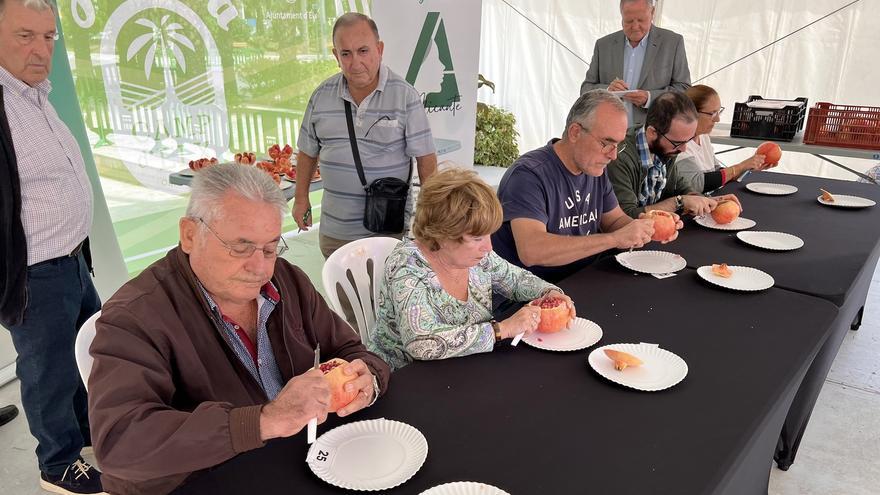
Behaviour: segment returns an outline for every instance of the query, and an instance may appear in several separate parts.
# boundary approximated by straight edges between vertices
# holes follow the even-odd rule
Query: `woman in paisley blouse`
[[[370,336],[368,348],[382,357],[395,370],[415,360],[434,360],[492,351],[496,341],[537,329],[540,311],[536,306],[525,305],[509,318],[496,323],[492,318],[493,290],[511,300],[523,302],[550,296],[564,298],[569,306],[573,320],[575,313],[572,301],[555,287],[530,273],[505,261],[492,251],[490,236],[502,223],[502,209],[494,191],[471,171],[452,169],[431,175],[420,192],[413,225],[414,240],[405,240],[392,251],[386,262],[383,284],[378,299],[377,326]]]

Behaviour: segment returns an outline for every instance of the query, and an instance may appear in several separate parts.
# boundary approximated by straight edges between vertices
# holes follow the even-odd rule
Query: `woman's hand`
[[[765,165],[765,155],[760,154],[756,154],[749,158],[737,164],[739,168],[739,172],[738,176],[748,170],[753,170],[760,171],[771,167],[771,165]]]
[[[529,304],[526,304],[519,310],[510,317],[500,322],[499,326],[502,339],[511,338],[521,333],[531,333],[535,331],[540,321],[540,307]]]

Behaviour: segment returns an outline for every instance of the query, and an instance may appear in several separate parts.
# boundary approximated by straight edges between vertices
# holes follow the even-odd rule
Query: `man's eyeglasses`
[[[721,115],[725,109],[725,107],[720,107],[717,111],[714,112],[710,112],[698,111],[698,113],[710,116],[712,118],[714,118]]]
[[[696,136],[692,138],[685,141],[677,141],[669,139],[665,134],[661,133],[658,133],[671,144],[673,145],[673,150],[675,150],[685,145],[689,142],[693,140]]]
[[[387,116],[388,115],[384,115],[380,117],[369,127],[364,135],[365,139],[367,137],[369,133],[372,129],[375,126],[381,121],[385,120],[388,121],[392,121],[391,117]]]
[[[238,258],[250,258],[258,248],[255,244],[247,242],[235,243],[230,243],[221,238],[201,217],[195,218],[202,223],[229,251],[230,256]],[[261,250],[265,258],[273,258],[281,255],[289,249],[283,238],[279,237],[278,243],[270,243],[263,246]]]
[[[602,146],[601,151],[602,153],[607,154],[614,150],[619,154],[623,152],[626,148],[626,142],[614,143],[608,143],[595,137],[587,128],[582,125],[583,124],[578,123],[582,130],[593,139]]]
[[[53,32],[40,35],[32,32],[25,31],[23,32],[15,33],[15,38],[18,43],[23,46],[27,46],[31,44],[40,36],[47,44],[51,45],[60,38],[60,33],[56,32]]]

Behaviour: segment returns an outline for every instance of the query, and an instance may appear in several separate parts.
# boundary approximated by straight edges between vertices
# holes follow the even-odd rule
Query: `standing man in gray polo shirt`
[[[352,103],[355,133],[367,184],[380,177],[396,177],[405,181],[410,173],[412,157],[416,157],[419,178],[422,182],[436,170],[437,161],[433,138],[421,99],[416,89],[382,63],[383,44],[374,21],[365,15],[351,12],[338,18],[333,29],[333,52],[342,71],[324,81],[313,93],[307,107],[298,139],[297,169],[299,177],[311,177],[319,160],[324,187],[319,240],[322,253],[326,258],[345,243],[375,234],[365,229],[362,222],[366,195],[357,173],[348,135],[344,102]],[[308,181],[298,181],[292,214],[300,229],[307,230],[311,223]]]
[[[0,174],[0,323],[9,330],[17,354],[16,373],[20,381],[22,403],[31,434],[36,438],[41,488],[59,494],[102,493],[100,473],[81,459],[83,445],[91,445],[86,393],[75,362],[74,346],[78,328],[102,306],[86,265],[83,245],[91,228],[93,207],[92,190],[77,142],[48,99],[52,87],[48,79],[56,39],[55,6],[48,0],[0,0]],[[3,493],[24,491],[3,482]]]

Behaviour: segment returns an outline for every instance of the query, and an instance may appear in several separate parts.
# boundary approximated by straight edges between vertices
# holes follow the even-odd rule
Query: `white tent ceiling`
[[[683,34],[693,81],[712,86],[719,92],[726,109],[721,122],[731,122],[734,103],[755,94],[770,98],[807,97],[811,103],[823,101],[841,104],[880,106],[880,59],[876,51],[880,45],[880,30],[876,29],[880,0],[839,0],[832,2],[817,0],[704,0],[700,1],[662,0],[658,3],[655,24]],[[483,0],[480,72],[497,85],[495,94],[481,88],[479,99],[513,111],[518,122],[520,152],[535,148],[561,133],[567,111],[577,97],[596,39],[620,29],[619,1],[548,0]],[[808,155],[798,155],[796,160],[788,159],[779,171],[852,179],[856,176]],[[865,160],[842,159],[838,160],[862,172],[874,164]],[[780,41],[716,73],[721,68],[783,37]],[[745,152],[726,154],[724,159],[738,161]],[[787,37],[791,33],[817,20],[814,24]]]

